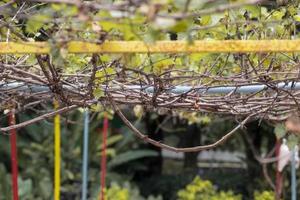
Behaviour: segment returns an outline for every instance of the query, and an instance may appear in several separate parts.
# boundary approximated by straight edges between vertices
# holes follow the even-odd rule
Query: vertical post
[[[61,140],[60,121],[60,115],[56,114],[54,118],[54,200],[59,200],[60,198],[60,172],[61,152],[60,146]],[[54,104],[55,109],[58,109],[58,102],[55,101]]]
[[[106,143],[108,128],[108,119],[105,115],[104,117],[103,124],[102,142],[102,148],[101,165],[101,189],[100,200],[105,200],[105,194],[106,176]]]
[[[278,169],[278,167],[279,159],[278,159],[276,169],[276,188],[275,190],[276,200],[280,200],[282,191],[282,174]],[[279,158],[279,157],[280,143],[281,145],[280,139],[277,139],[275,149],[276,158]]]
[[[298,147],[297,145],[293,147],[291,154],[292,158],[291,156],[291,192],[292,198],[290,199],[295,200],[297,199],[297,190],[296,173],[296,163],[295,159],[296,151],[298,151]],[[296,28],[296,24],[294,21],[293,26],[294,30],[293,34],[294,33],[292,38],[291,38],[292,40],[296,38],[297,34],[296,33],[297,29]]]
[[[18,168],[17,149],[17,140],[16,129],[12,129],[10,132],[10,139],[11,153],[11,157],[12,175],[12,188],[13,200],[18,200]],[[10,126],[15,125],[16,121],[15,118],[14,111],[10,111],[9,114],[9,124]]]
[[[88,173],[88,151],[89,125],[89,112],[87,108],[84,113],[84,123],[83,140],[83,155],[82,172],[82,200],[86,200],[87,198]]]
[[[292,198],[290,199],[295,200],[297,199],[297,190],[296,173],[296,169],[295,154],[296,148],[295,146],[292,150],[291,159],[291,192]]]

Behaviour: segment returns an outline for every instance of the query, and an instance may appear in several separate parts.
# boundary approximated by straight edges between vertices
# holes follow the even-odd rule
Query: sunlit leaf
[[[29,20],[27,22],[26,27],[26,31],[30,33],[34,33],[38,31],[43,25],[51,19],[52,18],[48,15],[42,14],[37,14],[29,18]]]

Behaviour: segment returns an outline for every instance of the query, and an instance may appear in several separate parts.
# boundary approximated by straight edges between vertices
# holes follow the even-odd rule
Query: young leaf
[[[284,124],[282,123],[278,124],[275,126],[274,132],[276,136],[278,139],[283,137],[286,133],[286,129]]]
[[[30,33],[34,33],[38,31],[46,22],[50,20],[50,16],[42,14],[37,14],[33,16],[27,21],[26,27],[26,31]]]

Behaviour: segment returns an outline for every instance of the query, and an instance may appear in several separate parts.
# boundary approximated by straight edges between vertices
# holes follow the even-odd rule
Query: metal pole
[[[102,147],[101,162],[101,177],[100,196],[100,200],[105,200],[105,196],[106,178],[106,165],[107,159],[106,155],[107,141],[108,128],[109,122],[107,117],[105,113],[103,121],[102,143]]]
[[[208,53],[233,53],[266,52],[300,52],[300,40],[195,40],[192,45],[182,39],[177,41],[157,41],[154,43],[147,43],[144,41],[106,41],[102,44],[80,41],[72,41],[64,42],[63,45],[69,53],[146,53],[199,53],[203,52]],[[47,42],[39,42],[0,42],[0,54],[49,54],[51,51],[51,45]]]
[[[83,155],[82,172],[82,200],[86,200],[87,198],[87,194],[88,176],[88,151],[89,125],[89,112],[87,108],[84,113],[84,124],[83,141]]]
[[[279,152],[281,143],[280,139],[277,139],[275,149],[276,158],[278,159],[276,169],[276,181],[275,194],[275,198],[276,200],[280,200],[281,198],[282,190],[282,186],[283,178],[282,173],[278,170],[279,156]]]
[[[61,146],[60,148],[61,142],[61,133],[60,120],[60,116],[58,113],[54,118],[54,200],[60,200],[60,187],[61,181],[60,177],[61,173]],[[59,105],[57,101],[55,99],[54,101],[54,105],[55,109],[58,109]]]
[[[17,148],[17,136],[16,129],[12,129],[10,132],[10,138],[11,152],[12,178],[12,188],[13,200],[17,200],[19,199],[18,192],[18,167]],[[9,124],[11,125],[15,125],[16,122],[15,117],[14,111],[10,111],[9,114]]]
[[[232,92],[242,94],[254,93],[269,89],[272,90],[267,85],[263,84],[251,84],[253,85],[235,86],[215,86],[206,88],[202,86],[177,86],[165,89],[165,93],[181,94],[189,92],[195,92],[201,94],[227,94]],[[42,92],[46,92],[50,91],[49,87],[44,85],[30,85],[16,82],[14,83],[9,83],[5,84],[0,82],[0,91],[11,90],[15,89],[19,91]],[[142,85],[143,86],[137,85],[132,85],[116,86],[108,87],[104,84],[103,89],[107,89],[111,91],[120,90],[124,89],[125,90],[142,90],[148,93],[154,93],[154,86]],[[275,89],[294,90],[300,90],[300,82],[281,82],[273,86]],[[63,84],[63,88],[68,89],[76,89],[78,88],[71,87]]]
[[[296,168],[295,164],[296,166],[295,157],[295,148],[296,148],[295,146],[292,150],[291,159],[291,192],[292,198],[290,199],[295,200],[297,200],[297,190],[296,173]]]

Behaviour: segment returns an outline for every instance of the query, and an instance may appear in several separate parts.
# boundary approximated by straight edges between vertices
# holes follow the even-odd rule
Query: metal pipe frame
[[[166,93],[175,94],[182,94],[190,92],[195,92],[199,94],[224,94],[233,93],[244,94],[255,93],[260,92],[264,90],[271,89],[268,85],[264,84],[252,84],[254,85],[234,86],[218,86],[206,88],[200,87],[202,86],[197,87],[193,86],[176,86],[165,90]],[[49,92],[50,90],[48,86],[38,85],[32,85],[16,82],[12,83],[0,83],[0,91],[16,90],[26,92]],[[152,86],[128,85],[123,86],[116,86],[108,87],[108,89],[112,90],[119,90],[123,89],[130,90],[141,90],[147,93],[154,93],[156,89]],[[281,82],[275,85],[274,84],[274,89],[285,90],[300,90],[300,82],[289,82],[285,83]],[[63,85],[64,88],[74,89],[69,86]],[[103,86],[104,91],[108,86]]]
[[[236,53],[259,52],[300,52],[300,40],[196,40],[191,44],[186,41],[157,41],[154,43],[147,43],[143,41],[106,41],[102,44],[80,41],[58,42],[54,48],[65,48],[70,53],[204,53]],[[51,45],[47,42],[0,42],[0,54],[48,54],[51,50]]]

